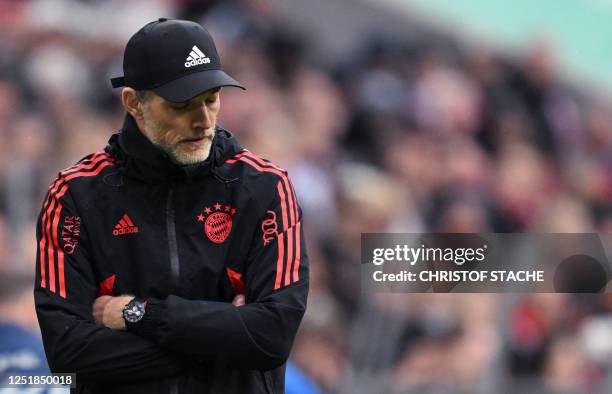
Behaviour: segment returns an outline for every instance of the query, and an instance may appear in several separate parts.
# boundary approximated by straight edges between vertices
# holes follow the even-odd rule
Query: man
[[[88,156],[72,167],[61,172],[50,187],[38,221],[36,307],[48,361],[53,372],[76,372],[79,393],[284,393],[284,367],[306,306],[308,286],[308,265],[299,207],[287,172],[243,149],[229,132],[215,124],[220,108],[220,87],[241,85],[222,70],[214,42],[207,31],[194,22],[161,18],[144,26],[129,40],[124,53],[124,77],[111,79],[114,87],[124,86],[121,96],[127,115],[121,131],[111,137],[108,148]]]

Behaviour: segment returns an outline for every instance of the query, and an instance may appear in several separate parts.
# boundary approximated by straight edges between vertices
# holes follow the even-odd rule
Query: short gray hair
[[[136,95],[140,102],[146,102],[149,96],[149,90],[136,90]]]

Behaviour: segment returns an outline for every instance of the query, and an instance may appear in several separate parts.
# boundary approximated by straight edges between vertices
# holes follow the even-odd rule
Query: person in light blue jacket
[[[322,393],[313,382],[301,369],[291,362],[287,363],[285,378],[285,386],[286,394],[322,394]]]
[[[51,373],[47,363],[41,338],[36,332],[37,325],[32,294],[32,278],[27,274],[16,272],[11,272],[6,270],[0,271],[0,388],[0,393],[57,394],[69,393],[69,388],[53,388],[31,387],[7,388],[9,376],[36,376],[46,376]]]

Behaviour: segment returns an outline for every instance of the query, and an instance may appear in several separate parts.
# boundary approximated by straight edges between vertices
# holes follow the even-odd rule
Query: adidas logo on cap
[[[207,64],[211,62],[210,58],[206,57],[206,56],[198,47],[194,45],[190,53],[186,59],[185,66],[187,68],[198,65],[203,64]]]

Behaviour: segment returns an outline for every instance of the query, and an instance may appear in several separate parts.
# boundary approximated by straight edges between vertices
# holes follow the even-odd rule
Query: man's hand
[[[97,298],[94,303],[93,308],[93,314],[95,322],[115,330],[125,330],[126,328],[125,322],[123,318],[123,308],[135,297],[130,295],[118,296],[120,297],[102,296]]]
[[[239,294],[233,299],[232,304],[237,307],[241,306],[245,304],[245,297],[243,294]]]
[[[118,296],[120,297],[102,296],[97,298],[94,303],[93,308],[93,314],[95,322],[115,330],[125,330],[126,328],[125,322],[123,316],[123,308],[135,297],[130,295]],[[232,304],[237,307],[241,306],[245,304],[245,295],[239,294],[233,299]]]

